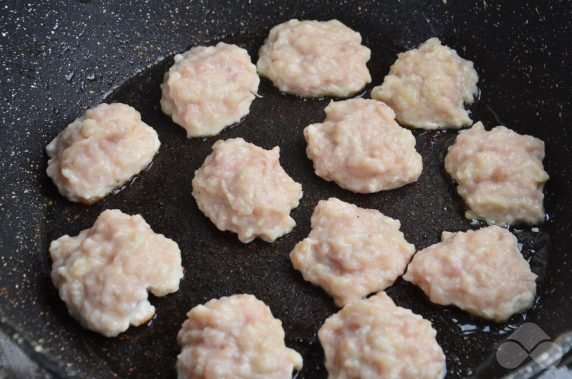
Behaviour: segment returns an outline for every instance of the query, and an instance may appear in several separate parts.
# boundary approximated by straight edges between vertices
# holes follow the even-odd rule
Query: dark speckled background
[[[138,1],[4,1],[0,2],[0,211],[3,217],[0,232],[0,329],[45,370],[44,376],[95,378],[122,377],[175,377],[176,333],[188,309],[209,299],[238,292],[250,292],[268,303],[287,331],[287,344],[304,354],[305,366],[298,378],[324,378],[323,357],[315,333],[325,318],[337,310],[328,296],[305,281],[289,266],[288,251],[309,232],[309,217],[318,199],[336,196],[400,219],[405,236],[420,249],[438,241],[441,230],[462,230],[478,227],[462,217],[463,206],[441,166],[445,150],[453,140],[456,132],[415,132],[425,171],[417,183],[391,192],[365,196],[352,194],[316,178],[304,153],[303,126],[323,119],[323,109],[329,100],[304,100],[280,94],[264,79],[249,116],[240,124],[224,131],[219,138],[239,136],[267,148],[280,145],[284,169],[304,186],[304,197],[293,215],[299,227],[273,244],[258,241],[242,246],[233,234],[219,232],[199,213],[190,195],[192,174],[207,155],[215,138],[190,140],[158,110],[159,84],[172,55],[195,45],[221,41],[234,42],[248,49],[253,59],[269,28],[291,18],[328,20],[335,17],[360,32],[373,53],[369,66],[375,83],[379,85],[398,52],[414,46],[435,35],[473,61],[480,75],[481,99],[471,108],[475,119],[490,127],[500,123],[546,140],[546,167],[552,178],[547,186],[546,208],[550,219],[539,229],[513,228],[534,271],[540,274],[539,297],[532,310],[500,326],[482,321],[450,307],[438,307],[428,302],[418,289],[400,280],[388,292],[397,302],[432,320],[447,355],[448,377],[497,377],[505,373],[494,361],[495,346],[524,320],[534,321],[553,338],[572,327],[571,253],[571,190],[572,159],[570,50],[572,9],[570,1],[361,1]],[[68,315],[49,279],[50,263],[47,250],[50,241],[65,233],[75,234],[91,225],[101,210],[115,207],[129,213],[141,213],[154,229],[176,240],[182,249],[186,273],[179,293],[152,301],[157,307],[157,318],[147,326],[135,328],[112,340],[81,329]],[[145,121],[157,129],[163,145],[152,167],[124,190],[90,207],[72,204],[61,198],[46,176],[45,145],[88,107],[112,100],[127,102],[141,111]]]

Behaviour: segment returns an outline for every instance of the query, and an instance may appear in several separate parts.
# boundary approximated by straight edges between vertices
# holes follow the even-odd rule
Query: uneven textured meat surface
[[[357,193],[370,193],[397,188],[417,180],[422,170],[422,159],[415,149],[416,142],[412,132],[401,127],[394,120],[395,114],[386,104],[375,100],[352,99],[343,101],[330,103],[325,110],[327,116],[325,122],[310,125],[304,129],[304,135],[307,142],[307,155],[312,160],[316,174],[326,180],[335,182],[341,187]]]
[[[238,234],[240,241],[247,243],[258,237],[271,243],[281,236],[290,232],[295,225],[295,221],[289,216],[290,210],[298,206],[302,193],[302,186],[290,178],[280,165],[278,146],[268,151],[240,138],[217,141],[213,146],[213,151],[196,172],[192,183],[194,196],[201,211],[222,231],[229,230]]]
[[[334,298],[339,307],[358,300],[367,295],[387,288],[402,274],[415,250],[414,246],[406,241],[400,229],[400,222],[384,215],[377,210],[361,208],[334,198],[318,202],[311,219],[312,231],[308,237],[296,245],[290,254],[290,258],[294,267],[301,272],[305,280],[320,286]]]
[[[104,197],[114,189],[127,183],[129,179],[143,170],[150,164],[160,145],[157,133],[141,120],[140,113],[130,106],[119,103],[101,104],[89,110],[70,124],[55,138],[47,145],[46,150],[49,157],[47,174],[53,181],[61,194],[72,201],[90,204]]]
[[[105,210],[98,218],[92,227],[83,231],[76,237],[64,236],[52,242],[50,246],[50,252],[53,262],[51,276],[61,298],[66,304],[70,314],[81,322],[84,327],[110,337],[115,336],[124,331],[131,325],[138,326],[151,319],[156,310],[148,301],[148,291],[157,296],[163,296],[178,290],[180,280],[183,276],[180,250],[175,242],[159,234],[154,233],[140,215],[130,216],[118,210]]]
[[[325,363],[329,379],[374,379],[383,378],[416,379],[441,379],[445,373],[445,355],[436,340],[436,332],[428,321],[406,309],[395,305],[385,293],[381,292],[373,297],[347,305],[340,311],[327,319],[318,332],[319,339],[325,353]]]
[[[186,320],[178,334],[178,342],[182,350],[177,359],[178,379],[230,379],[234,378],[249,379],[290,379],[294,369],[299,370],[302,366],[302,357],[295,351],[286,347],[284,341],[285,334],[280,320],[274,318],[268,306],[251,295],[241,294],[211,300],[205,304],[196,306],[188,312]]]
[[[498,126],[487,132],[482,123],[478,122],[471,129],[460,132],[453,145],[449,147],[445,162],[445,168],[458,184],[457,191],[470,208],[466,213],[466,218],[483,220],[490,224],[512,225],[517,223],[536,224],[544,220],[543,189],[544,183],[550,178],[543,168],[544,142],[532,136],[521,135],[503,126]]]
[[[404,279],[418,285],[429,297],[432,302],[443,305],[453,305],[481,317],[499,322],[507,320],[511,315],[524,311],[530,307],[534,299],[536,291],[535,274],[531,272],[530,267],[519,251],[516,237],[507,230],[498,226],[490,226],[475,231],[459,232],[455,233],[443,232],[441,242],[420,251],[415,255],[407,270]]]
[[[252,62],[246,50],[234,45],[226,44],[221,42],[214,46],[202,46],[196,47],[182,54],[177,54],[174,58],[175,63],[165,75],[162,90],[161,107],[164,113],[170,116],[174,122],[186,129],[187,137],[210,136],[218,134],[223,128],[237,122],[249,113],[250,106],[255,97],[259,83],[256,67]]]
[[[468,113],[464,108],[463,103],[472,103],[477,92],[477,86],[478,76],[473,67],[473,63],[459,57],[455,50],[442,45],[439,39],[431,38],[417,48],[399,54],[397,61],[391,66],[389,74],[385,77],[382,85],[376,87],[372,90],[371,97],[385,102],[396,112],[398,122],[417,128],[434,129],[446,127],[457,128],[470,124],[471,120]]]
[[[323,21],[301,21],[294,19],[273,27],[259,53],[259,59],[257,63],[258,72],[272,81],[274,85],[284,92],[307,97],[326,96],[346,97],[362,89],[371,79],[366,63],[370,58],[370,50],[361,44],[361,35],[346,26],[337,20]]]

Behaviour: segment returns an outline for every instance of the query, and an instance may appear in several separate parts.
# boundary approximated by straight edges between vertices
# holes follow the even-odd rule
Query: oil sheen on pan
[[[318,201],[334,197],[361,207],[377,209],[390,217],[400,220],[405,238],[420,249],[437,242],[442,230],[466,230],[480,225],[464,217],[465,205],[456,193],[454,185],[442,166],[447,147],[454,141],[456,131],[429,132],[413,130],[417,150],[423,158],[423,172],[417,182],[392,190],[365,196],[349,192],[315,175],[311,161],[306,158],[306,145],[302,131],[307,125],[324,121],[324,109],[330,102],[330,98],[303,99],[281,93],[268,79],[262,79],[248,116],[237,125],[227,127],[216,137],[187,139],[185,132],[160,110],[162,76],[174,61],[172,55],[126,81],[110,94],[104,102],[125,102],[141,112],[143,121],[153,127],[159,135],[161,147],[151,166],[122,190],[89,207],[71,204],[57,194],[48,180],[45,184],[50,204],[47,210],[46,235],[55,236],[77,232],[92,224],[103,209],[116,208],[130,214],[140,213],[156,231],[176,241],[180,246],[185,275],[178,292],[166,298],[152,299],[159,315],[146,326],[130,329],[118,340],[109,340],[87,332],[80,332],[83,343],[120,376],[128,376],[134,370],[144,378],[158,374],[157,367],[166,376],[173,375],[177,352],[175,337],[188,310],[211,299],[238,293],[251,293],[269,305],[275,317],[282,320],[286,336],[286,344],[304,357],[304,366],[297,378],[325,378],[324,357],[316,333],[325,320],[340,309],[323,290],[304,281],[301,274],[292,268],[288,256],[294,245],[309,235],[311,214]],[[220,232],[199,210],[191,194],[193,175],[209,154],[217,139],[240,138],[267,150],[280,145],[280,164],[293,180],[302,184],[304,195],[291,214],[297,225],[292,231],[271,244],[257,239],[248,244],[241,243],[232,232]],[[521,313],[501,324],[484,321],[457,309],[431,304],[420,290],[399,278],[387,292],[398,305],[408,308],[432,322],[447,359],[447,373],[452,377],[470,376],[496,344],[513,331],[527,316]],[[542,284],[547,256],[546,243],[548,236],[541,227],[512,229],[519,239],[525,256]],[[363,36],[363,44],[375,52],[369,66],[374,83],[380,83],[398,52],[404,50],[378,34],[357,29]],[[203,41],[206,46],[222,41],[244,47],[254,60],[269,29],[256,33]],[[497,125],[496,113],[503,113],[501,109],[491,109],[488,99],[482,99],[471,107],[471,117],[488,125]],[[60,304],[51,309],[69,318]],[[373,84],[365,87],[364,97],[369,97]],[[52,289],[51,300],[58,305],[57,293]],[[79,329],[70,317],[69,327]],[[461,352],[457,346],[461,339],[464,347]]]

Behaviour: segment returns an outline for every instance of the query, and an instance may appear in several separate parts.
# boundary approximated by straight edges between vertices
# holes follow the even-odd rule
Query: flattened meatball
[[[468,113],[464,108],[463,103],[472,103],[477,92],[477,86],[478,76],[473,67],[473,63],[458,56],[455,50],[442,45],[439,39],[431,38],[417,48],[399,54],[397,61],[391,66],[390,73],[385,77],[382,85],[374,88],[371,94],[372,98],[386,102],[395,112],[400,123],[417,128],[429,129],[446,128],[458,128],[470,124],[471,120]]]
[[[434,379],[443,378],[445,373],[445,355],[436,340],[436,332],[432,327],[430,322],[404,308],[398,306],[382,291],[373,297],[347,305],[340,311],[327,319],[318,332],[319,339],[325,353],[325,363],[329,379],[371,379],[388,378],[411,379]]]
[[[498,126],[487,132],[479,121],[471,129],[461,131],[457,137],[454,144],[449,147],[445,162],[445,168],[458,184],[457,191],[470,208],[466,213],[466,218],[483,220],[490,224],[512,225],[516,223],[537,224],[544,220],[543,189],[544,183],[550,178],[543,168],[544,142],[532,136],[521,135],[503,126]]]
[[[289,176],[279,164],[279,147],[269,150],[263,149],[240,138],[217,141],[213,146],[213,151],[205,160],[202,166],[196,171],[193,181],[193,195],[197,202],[199,209],[222,231],[228,230],[237,233],[240,241],[247,243],[258,237],[268,242],[272,242],[281,236],[290,232],[295,225],[295,221],[289,216],[290,210],[298,206],[302,193],[302,187]]]
[[[336,182],[341,188],[360,193],[370,193],[397,188],[416,181],[422,172],[422,159],[415,149],[416,142],[412,132],[401,127],[394,120],[395,114],[388,106],[379,101],[362,99],[353,99],[344,101],[330,103],[325,109],[327,116],[325,122],[310,125],[304,129],[304,136],[307,142],[307,155],[312,160],[316,174],[326,180]]]
[[[170,116],[174,122],[187,130],[187,137],[211,136],[218,134],[223,128],[237,122],[249,113],[250,106],[255,97],[259,83],[259,78],[256,71],[256,66],[252,63],[247,51],[235,45],[226,44],[221,42],[214,46],[201,46],[193,48],[185,53],[176,55],[174,64],[165,75],[162,90],[161,107],[164,113]]]
[[[178,334],[178,341],[181,351],[177,359],[178,379],[291,379],[293,369],[299,370],[302,366],[302,357],[295,351],[286,347],[284,341],[285,334],[280,320],[274,318],[268,306],[251,295],[242,294],[211,300],[203,305],[196,306],[187,313],[187,318]]]
[[[118,210],[105,210],[98,218],[92,227],[83,231],[76,237],[64,235],[50,244],[50,253],[53,261],[51,277],[54,284],[58,289],[60,296],[67,306],[69,313],[85,327],[109,337],[115,336],[124,331],[131,325],[138,326],[151,319],[156,310],[148,301],[148,291],[157,296],[163,296],[178,290],[180,280],[183,276],[180,250],[175,242],[153,231],[140,215],[130,216]]]
[[[443,305],[453,305],[481,317],[499,322],[507,320],[511,315],[524,311],[530,307],[534,299],[536,291],[535,274],[531,272],[530,267],[519,251],[516,237],[506,229],[496,226],[490,226],[479,230],[453,233],[443,232],[441,242],[420,251],[415,255],[407,270],[404,279],[418,285],[429,297],[432,302]]]
[[[360,299],[369,294],[389,287],[404,271],[415,250],[414,246],[406,241],[400,229],[400,221],[387,217],[377,210],[360,208],[352,204],[346,203],[335,198],[331,198],[326,201],[319,201],[311,218],[312,230],[308,237],[296,245],[290,255],[293,266],[303,274],[304,279],[322,287],[327,292],[334,297],[337,305],[342,306]]]
[[[101,104],[89,110],[82,116],[70,124],[55,138],[47,145],[46,150],[49,157],[47,174],[53,181],[61,194],[72,201],[90,204],[104,197],[113,190],[123,185],[149,165],[160,146],[158,136],[154,129],[143,122],[139,112],[125,104],[116,103],[112,104]]]
[[[270,79],[282,92],[308,97],[329,96],[346,97],[360,90],[372,80],[366,64],[369,60],[371,54],[369,49],[361,44],[361,35],[346,26],[337,20],[331,20],[326,22],[316,21],[301,21],[294,19],[273,27],[259,53],[259,59],[257,63],[258,73]]]

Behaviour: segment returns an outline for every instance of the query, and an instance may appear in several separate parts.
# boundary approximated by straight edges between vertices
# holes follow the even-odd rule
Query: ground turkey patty
[[[361,35],[346,26],[337,20],[323,21],[301,21],[294,19],[273,27],[259,53],[259,59],[257,63],[258,72],[262,75],[269,78],[281,91],[306,97],[329,96],[346,97],[362,89],[371,79],[368,69],[366,65],[370,58],[370,50],[361,44]]]
[[[445,375],[445,355],[436,340],[436,332],[432,327],[430,322],[404,308],[397,306],[383,291],[373,297],[347,305],[340,311],[327,319],[318,332],[319,339],[325,354],[325,363],[329,379],[371,379],[388,378],[411,379],[439,379]]]
[[[287,175],[281,166],[279,160],[279,146],[267,151],[240,138],[218,141],[213,145],[212,152],[196,172],[192,183],[193,189],[192,193],[197,202],[199,209],[222,231],[229,230],[237,233],[240,241],[247,243],[258,237],[271,243],[281,236],[290,232],[295,225],[295,221],[289,215],[291,209],[297,207],[302,196],[302,186]]]
[[[374,88],[370,97],[386,102],[396,112],[398,122],[417,128],[434,129],[446,127],[457,128],[470,124],[471,120],[468,113],[463,107],[463,103],[472,103],[477,92],[477,86],[478,76],[473,67],[473,63],[458,56],[455,50],[442,45],[439,39],[431,38],[417,48],[399,54],[397,61],[391,66],[389,74],[385,77],[382,85]]]
[[[104,197],[114,189],[123,185],[149,165],[160,146],[158,136],[154,129],[143,122],[139,112],[125,104],[116,103],[112,104],[102,104],[86,111],[84,115],[71,123],[55,138],[47,145],[46,150],[49,157],[47,173],[56,185],[60,193],[72,201],[90,204]]]
[[[506,229],[496,226],[490,226],[479,230],[453,233],[443,232],[441,242],[420,251],[415,255],[407,270],[404,279],[418,285],[429,297],[432,302],[442,305],[455,305],[462,309],[481,317],[499,322],[505,321],[512,315],[528,309],[534,300],[536,291],[535,274],[531,272],[529,265],[519,251],[517,238]]]
[[[203,46],[195,47],[185,53],[176,55],[174,64],[165,75],[162,90],[161,107],[164,113],[172,117],[174,122],[186,129],[187,137],[210,136],[218,134],[223,128],[237,122],[249,113],[249,109],[259,85],[259,79],[256,68],[246,50],[234,45],[226,44],[221,42],[214,46]]]
[[[293,266],[302,273],[305,279],[321,287],[334,297],[337,305],[342,306],[362,298],[367,295],[384,289],[393,284],[396,278],[402,274],[415,250],[414,246],[406,241],[400,229],[400,222],[384,215],[377,210],[361,208],[331,197],[326,201],[322,200],[317,205],[311,218],[312,230],[308,237],[296,245],[290,255]]]
[[[535,224],[542,222],[544,218],[543,197],[543,185],[550,178],[543,168],[544,142],[532,136],[521,135],[503,126],[498,126],[487,132],[479,121],[471,129],[460,132],[455,141],[449,148],[445,160],[445,168],[458,184],[457,191],[471,210],[466,212],[466,218],[483,220],[490,224],[510,225],[518,223]]]
[[[188,318],[183,324],[177,338],[181,351],[177,359],[178,379],[290,379],[294,369],[299,370],[302,366],[302,357],[295,351],[286,347],[284,342],[285,334],[280,320],[274,318],[268,306],[251,295],[242,294],[211,300],[203,305],[196,306],[187,313]]]
[[[307,155],[312,160],[316,174],[326,180],[335,182],[344,189],[360,193],[370,193],[397,188],[417,180],[422,170],[422,159],[415,149],[416,140],[410,131],[399,126],[394,119],[394,112],[385,104],[376,100],[352,99],[338,102],[332,102],[324,109],[327,116],[325,122],[310,125],[304,129],[304,136],[307,142]]]
[[[156,310],[148,301],[148,291],[157,296],[163,296],[178,290],[180,280],[183,276],[180,250],[175,242],[159,234],[155,234],[140,215],[130,216],[118,210],[105,210],[98,218],[92,227],[83,231],[76,237],[64,236],[52,242],[49,249],[53,262],[51,276],[61,298],[66,304],[70,314],[81,322],[87,328],[109,337],[115,336],[124,331],[131,325],[138,326],[151,319]]]

